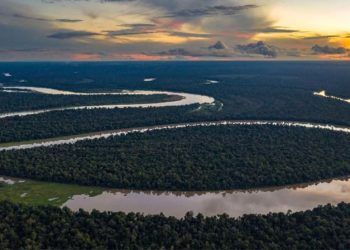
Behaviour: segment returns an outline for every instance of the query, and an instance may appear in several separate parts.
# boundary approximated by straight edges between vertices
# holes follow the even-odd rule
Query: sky
[[[80,61],[111,60],[350,60],[350,1],[346,0],[187,0],[0,0],[0,61],[7,61],[53,61],[57,60]]]

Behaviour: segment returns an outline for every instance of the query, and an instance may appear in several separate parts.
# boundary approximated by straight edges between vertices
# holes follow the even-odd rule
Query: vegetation
[[[200,127],[129,134],[129,135],[89,141],[82,141],[75,144],[71,144],[22,150],[0,152],[0,173],[9,176],[26,177],[39,180],[121,188],[173,190],[212,190],[284,185],[350,175],[350,135],[323,130],[292,127],[260,126],[218,126],[216,127]]]
[[[50,206],[34,207],[14,204],[9,202],[0,202],[0,249],[124,249],[350,249],[350,205],[342,203],[335,207],[329,205],[316,208],[310,211],[287,214],[278,213],[266,215],[247,215],[238,219],[230,218],[225,215],[214,217],[193,216],[190,212],[182,219],[169,218],[162,215],[146,216],[139,214],[110,213],[94,211],[90,214],[81,210],[75,213],[66,208],[62,209]]]
[[[90,196],[94,196],[100,194],[103,190],[102,188],[63,184],[26,180],[23,182],[17,182],[13,184],[6,184],[0,183],[0,201],[7,200],[13,202],[34,205],[57,205],[59,206],[63,204],[70,198],[74,195],[86,194]]]
[[[257,89],[244,87],[240,88],[232,87],[220,87],[217,93],[233,93],[219,96],[219,101],[223,103],[223,109],[215,109],[203,108],[198,110],[198,105],[194,105],[179,107],[175,107],[140,109],[131,108],[122,110],[118,109],[110,110],[78,110],[58,112],[53,112],[32,116],[4,118],[0,120],[0,142],[24,141],[25,140],[40,139],[98,131],[132,127],[192,121],[223,120],[224,119],[249,119],[305,121],[336,124],[350,126],[350,105],[336,100],[330,100],[312,95],[312,91],[292,91],[280,89],[273,90],[269,87],[259,88]],[[205,94],[214,95],[216,92]]]
[[[161,108],[139,109],[130,108],[110,110],[103,109],[93,110],[72,110],[61,112],[60,111],[32,116],[6,118],[0,120],[0,143],[57,137],[99,131],[110,130],[114,129],[145,126],[168,123],[173,123],[177,121],[191,121],[187,116],[182,115],[188,111],[188,107],[172,107],[168,108]]]
[[[159,109],[97,110],[87,110],[58,112],[18,118],[9,118],[0,120],[0,142],[6,142],[48,138],[53,137],[120,128],[192,121],[237,119],[295,120],[345,125],[350,127],[350,104],[311,95],[314,91],[327,90],[328,94],[350,98],[350,88],[347,80],[350,76],[350,67],[348,63],[303,62],[196,62],[176,62],[126,63],[108,63],[44,64],[36,63],[0,64],[0,72],[12,72],[13,78],[0,78],[5,85],[18,85],[18,80],[25,79],[29,82],[23,84],[77,91],[109,91],[113,89],[140,89],[165,90],[203,94],[213,96],[218,102],[223,103],[222,109],[198,109],[198,104],[186,107],[172,107]],[[158,79],[151,83],[143,82],[144,78],[153,76]],[[208,79],[214,79],[220,82],[213,84],[203,84]],[[107,100],[100,97],[94,102],[104,102]],[[0,106],[6,106],[2,100]],[[38,105],[33,102],[33,106]]]
[[[161,95],[122,95],[88,96],[49,95],[34,93],[5,93],[0,91],[0,113],[5,113],[19,111],[38,110],[42,109],[55,108],[77,106],[95,105],[112,104],[144,103],[150,103],[161,102],[169,100],[175,98],[176,101],[177,97],[173,96]]]

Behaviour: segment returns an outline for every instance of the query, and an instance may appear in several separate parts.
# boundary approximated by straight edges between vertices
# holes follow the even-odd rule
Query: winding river
[[[62,205],[75,210],[82,208],[88,211],[95,209],[106,211],[141,212],[147,214],[157,214],[162,213],[168,216],[182,217],[187,211],[191,211],[209,216],[225,213],[235,217],[251,213],[265,214],[271,212],[301,211],[329,203],[336,204],[343,201],[350,202],[350,178],[328,180],[317,183],[308,183],[299,185],[251,190],[240,190],[209,192],[167,192],[124,190],[106,190],[95,196],[76,194]],[[186,127],[207,126],[244,126],[259,125],[264,126],[268,125],[277,126],[302,127],[309,129],[323,129],[333,131],[337,133],[350,133],[350,128],[331,125],[302,122],[280,121],[236,121],[195,122],[190,123],[162,125],[147,127],[122,129],[60,138],[56,138],[26,143],[16,143],[9,146],[1,146],[0,150],[18,150],[39,147],[47,147],[55,145],[74,143],[84,140],[90,140],[115,136],[121,136],[131,133],[168,129],[177,129]],[[82,93],[63,91],[44,88],[24,87],[12,87],[5,90],[10,91],[31,91],[46,94],[81,95],[101,95],[142,94],[156,94],[179,95],[183,97],[180,101],[147,104],[113,105],[85,106],[11,113],[0,115],[0,118],[13,116],[34,115],[40,113],[70,109],[100,108],[151,107],[178,106],[197,103],[202,104],[210,104],[214,102],[213,98],[205,96],[183,93],[156,91],[130,91],[111,93]],[[325,97],[324,91],[313,94]]]
[[[159,94],[171,96],[178,96],[183,97],[179,100],[175,101],[162,102],[156,103],[132,104],[126,104],[104,105],[91,105],[57,108],[37,110],[16,112],[0,114],[0,119],[8,117],[33,115],[55,111],[73,110],[90,109],[104,109],[127,108],[154,108],[161,107],[180,106],[194,104],[213,104],[215,100],[211,97],[201,95],[185,93],[164,91],[148,91],[142,90],[128,91],[126,90],[118,92],[103,92],[91,93],[77,92],[58,90],[54,89],[37,87],[32,87],[15,86],[11,87],[2,87],[3,91],[20,92],[26,91],[49,95],[67,95],[90,96],[117,95],[155,95]]]

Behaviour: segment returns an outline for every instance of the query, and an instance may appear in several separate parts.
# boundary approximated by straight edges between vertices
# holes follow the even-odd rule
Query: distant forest
[[[147,103],[157,102],[161,102],[169,99],[170,97],[166,95],[120,95],[90,96],[58,95],[48,95],[36,93],[8,93],[0,91],[0,113],[4,113],[20,111],[36,110],[41,109],[55,108],[77,106],[95,105],[112,104]]]
[[[342,133],[323,130],[292,127],[260,126],[217,126],[215,127],[199,127],[138,133],[89,141],[82,141],[75,144],[71,144],[22,150],[0,152],[0,173],[10,176],[33,178],[39,180],[121,188],[169,190],[210,190],[275,186],[321,180],[336,177],[350,175],[350,135]]]
[[[18,79],[26,79],[29,86],[39,86],[78,91],[108,91],[112,89],[140,89],[163,90],[196,93],[211,96],[224,105],[222,109],[205,107],[197,111],[198,105],[154,109],[102,110],[88,110],[57,112],[19,118],[7,118],[0,121],[0,143],[44,138],[129,127],[193,121],[233,119],[295,120],[335,124],[350,126],[350,104],[339,101],[327,99],[313,95],[314,91],[326,90],[330,94],[343,97],[350,98],[350,88],[347,80],[350,76],[350,64],[342,63],[327,63],[317,62],[313,63],[271,62],[230,63],[210,62],[156,63],[108,63],[96,64],[92,63],[72,64],[0,64],[0,70],[13,73],[13,78],[0,79],[5,85],[18,85]],[[105,103],[110,97],[103,99],[96,98],[77,100],[71,97],[57,97],[61,102],[74,103]],[[57,104],[52,100],[46,102],[47,96],[40,100],[32,100],[21,107],[34,107]],[[6,100],[0,98],[0,110],[17,109],[16,101],[11,102],[8,95]],[[143,82],[143,77],[156,77],[155,82]],[[212,84],[205,84],[207,79],[213,79],[219,82]],[[132,102],[134,97],[125,97],[127,102]]]
[[[350,205],[342,203],[335,207],[329,205],[316,208],[311,211],[284,214],[280,213],[265,215],[246,215],[238,219],[230,218],[225,215],[213,217],[193,216],[190,212],[182,219],[160,215],[146,216],[139,214],[110,213],[94,211],[90,214],[81,210],[75,213],[66,208],[62,209],[50,206],[33,207],[5,202],[0,202],[0,249],[7,249],[350,249]]]

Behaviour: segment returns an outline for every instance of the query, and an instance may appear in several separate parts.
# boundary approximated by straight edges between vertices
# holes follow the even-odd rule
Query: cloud
[[[59,22],[68,23],[72,23],[81,22],[84,20],[78,19],[54,19],[54,21]]]
[[[170,35],[179,37],[196,38],[209,38],[215,36],[214,34],[203,33],[199,33],[183,32],[176,31],[172,31],[170,32],[165,32],[168,33]]]
[[[277,57],[278,53],[278,49],[275,47],[267,44],[261,41],[260,41],[256,43],[252,43],[244,45],[237,45],[235,48],[236,50],[242,54],[250,54],[261,55],[265,57],[270,57],[272,58]]]
[[[117,26],[125,27],[123,28],[125,29],[111,30],[107,30],[103,32],[108,36],[115,37],[121,36],[140,35],[156,33],[160,33],[157,25],[156,24],[148,23],[132,23],[130,24],[122,24]]]
[[[190,51],[183,48],[174,48],[176,49],[171,49],[169,50],[156,53],[155,54],[162,56],[201,56],[200,54],[193,52]]]
[[[70,19],[64,18],[56,19],[52,19],[37,17],[33,17],[20,14],[16,13],[17,14],[13,14],[13,17],[23,19],[38,21],[50,22],[54,22],[71,23],[81,22],[84,20],[78,19]]]
[[[56,58],[63,59],[69,55],[74,55],[74,60],[99,57],[103,59],[109,59],[112,54],[113,59],[123,55],[126,57],[132,54],[134,58],[185,58],[189,57],[206,59],[225,58],[255,58],[260,59],[277,57],[281,59],[287,59],[292,57],[309,58],[324,58],[328,55],[318,55],[309,49],[315,44],[325,45],[324,40],[311,40],[335,37],[326,33],[318,33],[314,31],[304,31],[293,28],[278,26],[279,21],[271,17],[271,7],[276,0],[174,0],[105,0],[0,0],[0,10],[3,14],[0,18],[0,30],[3,35],[0,41],[0,47],[6,54],[1,53],[0,58]],[[339,33],[339,38],[345,38],[348,34]],[[52,3],[52,4],[37,3],[37,1]],[[257,43],[259,39],[267,42]],[[107,53],[103,56],[100,52]]]
[[[84,31],[69,31],[67,32],[57,32],[52,34],[46,37],[49,37],[47,38],[62,39],[70,39],[74,38],[89,37],[99,35],[101,34],[97,33]]]
[[[251,30],[254,32],[263,33],[292,33],[301,32],[300,30],[284,28],[282,27],[267,27],[265,28],[260,28]]]
[[[123,24],[119,25],[119,26],[131,28],[153,28],[157,26],[156,24],[146,23],[134,23],[132,24]]]
[[[134,24],[128,24],[118,25],[123,27],[127,27],[127,29],[105,31],[106,35],[114,37],[122,36],[139,35],[150,34],[161,33],[165,33],[171,36],[190,38],[208,38],[213,37],[213,34],[203,33],[198,33],[186,32],[174,30],[172,30],[168,28],[164,25],[145,23],[136,23]]]
[[[224,42],[218,41],[214,44],[209,46],[208,49],[211,50],[224,50],[229,48],[223,43]]]
[[[305,40],[317,40],[322,39],[335,38],[339,36],[336,35],[318,35],[314,36],[311,36],[302,38]]]
[[[157,31],[148,30],[144,30],[126,29],[121,29],[123,30],[119,30],[111,31],[113,30],[107,31],[104,32],[109,36],[115,37],[122,36],[138,35],[149,34],[156,33],[160,33]]]
[[[185,9],[177,11],[172,12],[168,13],[170,14],[163,17],[180,17],[189,18],[193,17],[210,16],[224,15],[226,16],[238,14],[241,11],[259,7],[256,5],[250,5],[230,6],[219,5],[215,6],[211,6],[203,8],[193,9]]]
[[[347,49],[343,47],[336,47],[326,46],[314,45],[311,49],[314,54],[327,54],[334,55],[343,54],[347,53]]]
[[[223,58],[232,57],[233,53],[229,51],[220,53],[219,51],[211,51],[203,49],[192,49],[178,48],[174,48],[176,49],[171,49],[166,51],[162,51],[157,53],[150,53],[152,54],[146,53],[146,54],[150,55],[154,55],[171,57],[175,58],[192,57],[194,58],[199,57],[209,57],[213,58],[214,57],[219,58]]]
[[[225,58],[232,57],[236,56],[233,50],[224,45],[221,41],[219,41],[214,44],[207,47],[208,48],[190,49],[180,48],[170,49],[166,51],[156,52],[158,53],[154,53],[151,55],[165,56],[178,58],[183,57],[208,57]]]

